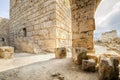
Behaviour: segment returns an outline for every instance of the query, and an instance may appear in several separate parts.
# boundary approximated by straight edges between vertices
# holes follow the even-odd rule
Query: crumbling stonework
[[[103,55],[100,59],[99,68],[99,72],[98,70],[99,76],[99,80],[119,80],[119,66],[118,68],[119,63],[118,58],[113,56],[109,58],[107,58],[104,56]]]
[[[4,18],[1,18],[0,16],[0,46],[5,46],[9,45],[9,20]]]
[[[113,30],[108,32],[102,33],[102,34],[100,38],[101,41],[104,42],[109,42],[114,39],[118,37],[117,35],[117,31],[115,30]]]
[[[72,8],[71,6],[72,12],[72,41],[73,39],[72,46],[75,47],[84,47],[91,51],[92,50],[94,49],[93,36],[93,32],[95,29],[95,25],[94,14],[96,9],[98,5],[101,0],[71,0],[72,4],[71,2],[72,6],[71,4]]]
[[[54,48],[67,47],[65,48],[72,47],[84,47],[91,51],[94,49],[93,36],[93,31],[95,30],[95,26],[94,15],[96,9],[98,5],[101,0],[10,0],[10,13],[9,30],[10,46],[16,47],[14,48],[18,50],[31,53],[40,53],[42,49],[43,50],[52,52],[56,49]]]
[[[82,60],[85,59],[87,59],[87,55],[86,57],[87,53],[87,49],[80,47],[82,48],[77,47],[72,49],[72,54],[73,62],[80,65],[82,64]]]
[[[95,60],[91,59],[87,60],[82,60],[82,70],[86,71],[95,72],[96,68],[96,64]]]

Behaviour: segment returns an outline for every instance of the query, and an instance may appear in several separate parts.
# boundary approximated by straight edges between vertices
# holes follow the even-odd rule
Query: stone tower
[[[68,47],[72,46],[71,39],[72,35],[71,28],[71,10],[69,0],[65,3],[64,0],[10,0],[10,39],[10,44],[16,48],[17,49],[21,51],[29,52],[34,53],[38,53],[42,50],[50,51],[53,52],[54,50],[54,48],[61,47]]]

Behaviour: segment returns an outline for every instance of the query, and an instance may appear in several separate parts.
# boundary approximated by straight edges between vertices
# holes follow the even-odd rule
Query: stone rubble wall
[[[0,46],[8,46],[9,44],[9,20],[4,18],[0,18]]]

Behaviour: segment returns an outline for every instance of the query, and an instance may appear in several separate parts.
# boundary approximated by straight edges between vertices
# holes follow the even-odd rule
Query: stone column
[[[100,1],[101,0],[71,0],[72,12],[72,47],[84,47],[88,49],[88,52],[91,51],[95,50],[94,49],[94,43],[93,38],[94,34],[93,33],[95,29],[95,24],[94,15],[96,8]]]

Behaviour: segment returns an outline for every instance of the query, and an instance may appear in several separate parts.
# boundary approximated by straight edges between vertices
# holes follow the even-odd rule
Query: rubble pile
[[[119,80],[119,60],[120,58],[118,56],[110,54],[104,54],[98,55],[92,54],[88,54],[87,49],[83,48],[77,48],[79,47],[75,48],[74,47],[72,55],[73,59],[73,62],[78,65],[79,65],[81,70],[89,72],[93,72],[98,71],[99,75],[99,80]]]

